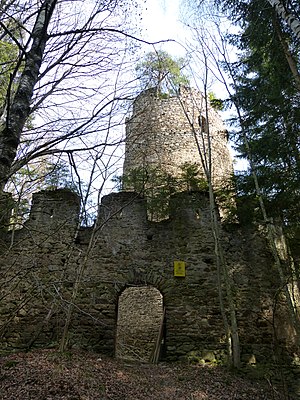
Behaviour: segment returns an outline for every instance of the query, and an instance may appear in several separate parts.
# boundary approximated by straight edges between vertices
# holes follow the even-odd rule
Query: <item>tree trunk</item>
[[[289,48],[289,46],[283,35],[277,18],[275,17],[274,16],[273,22],[274,28],[281,44],[284,52],[285,57],[288,63],[290,69],[294,78],[295,84],[298,90],[300,91],[300,74],[298,70],[297,63],[291,52]]]
[[[30,106],[33,94],[34,87],[38,81],[39,73],[48,37],[47,31],[57,0],[45,0],[39,10],[30,38],[32,42],[30,50],[24,54],[25,62],[23,72],[18,80],[18,84],[15,95],[6,99],[6,105],[5,110],[0,119],[0,190],[2,190],[9,177],[10,169],[16,155],[22,131],[27,120],[30,114]]]
[[[207,177],[209,189],[210,205],[211,211],[212,229],[214,233],[215,246],[216,250],[216,256],[221,269],[219,272],[224,281],[229,312],[229,318],[230,324],[225,323],[225,330],[227,325],[229,329],[228,336],[228,347],[231,354],[228,354],[230,360],[235,368],[240,368],[240,344],[236,314],[236,310],[233,292],[233,282],[229,275],[228,267],[225,258],[222,244],[217,211],[217,208],[212,180],[212,168],[211,145],[211,137],[209,129],[210,125],[209,123],[207,83],[207,75],[204,84],[204,89],[205,107],[207,124],[208,156],[209,157],[208,164]],[[205,58],[206,76],[208,69],[206,56]],[[219,291],[223,290],[220,286]]]
[[[238,328],[233,291],[233,286],[229,274],[223,250],[219,225],[217,208],[212,180],[212,168],[211,139],[209,129],[209,122],[207,94],[207,78],[208,68],[205,57],[205,69],[204,92],[207,127],[207,142],[205,141],[203,128],[201,125],[201,114],[202,110],[200,108],[200,135],[203,151],[199,142],[198,134],[193,123],[188,114],[184,104],[181,101],[181,106],[193,133],[198,152],[208,185],[209,191],[209,202],[211,218],[211,224],[214,240],[217,269],[218,292],[219,296],[220,308],[224,326],[227,345],[228,357],[228,363],[236,368],[240,368],[240,348]],[[229,318],[227,317],[222,284],[224,283],[226,298],[228,304]]]
[[[299,345],[300,341],[300,323],[298,310],[296,302],[293,300],[295,293],[290,289],[295,287],[296,278],[294,272],[293,261],[286,251],[281,250],[286,247],[286,241],[282,231],[279,236],[276,232],[276,227],[273,221],[273,219],[268,216],[258,180],[256,164],[253,161],[249,142],[246,130],[244,127],[244,120],[240,110],[239,104],[235,101],[234,103],[238,117],[241,129],[241,134],[243,142],[245,146],[248,161],[250,165],[251,173],[254,181],[255,191],[258,199],[261,212],[266,228],[267,239],[273,256],[275,266],[277,270],[282,287],[284,292],[289,313],[296,335],[297,344]],[[235,89],[235,78],[230,66],[225,59],[226,63]],[[291,276],[287,278],[283,267],[283,263],[287,265],[288,270]]]
[[[300,38],[300,22],[294,15],[289,13],[286,9],[283,3],[279,0],[268,0],[268,1],[272,7],[274,7],[279,17],[285,21],[295,34],[296,35],[299,40]]]

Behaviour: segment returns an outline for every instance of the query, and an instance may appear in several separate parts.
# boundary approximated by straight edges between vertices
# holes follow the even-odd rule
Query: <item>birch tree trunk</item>
[[[240,368],[240,344],[237,319],[236,314],[236,309],[233,292],[233,283],[230,277],[223,249],[219,226],[215,196],[212,180],[212,152],[209,117],[208,108],[209,107],[208,100],[208,93],[207,89],[208,73],[207,56],[205,55],[205,51],[203,48],[205,71],[204,87],[205,109],[205,115],[207,123],[207,138],[208,164],[208,169],[206,172],[208,182],[211,214],[212,229],[214,234],[215,250],[220,277],[219,278],[221,283],[223,277],[226,294],[226,298],[228,303],[229,319],[223,317],[225,330],[227,329],[228,353],[229,364],[231,363],[236,368]],[[224,311],[220,310],[226,315],[224,304],[220,304],[221,308],[224,307]],[[219,296],[221,296],[222,288],[220,284],[219,290],[220,291]]]
[[[11,166],[15,158],[22,131],[27,120],[30,114],[30,106],[34,88],[38,80],[41,65],[48,37],[47,31],[53,12],[58,0],[45,0],[42,4],[38,12],[34,26],[30,38],[31,46],[28,52],[24,52],[23,57],[25,61],[23,72],[18,80],[18,85],[15,93],[13,97],[8,96],[6,100],[6,105],[5,110],[0,118],[0,191],[2,190],[9,176]]]
[[[279,0],[268,0],[268,1],[272,7],[274,7],[279,17],[285,21],[293,31],[297,37],[299,40],[300,38],[300,22],[294,15],[289,13],[286,9],[283,3]]]
[[[296,334],[297,345],[299,346],[300,342],[300,324],[298,304],[294,299],[294,297],[299,297],[299,289],[296,283],[295,269],[294,266],[293,261],[287,250],[287,243],[281,228],[276,227],[273,221],[273,218],[270,218],[267,212],[259,183],[257,172],[257,166],[253,160],[250,145],[248,138],[247,130],[244,125],[244,119],[241,113],[241,107],[238,99],[233,102],[236,110],[241,130],[241,135],[247,154],[247,159],[249,163],[259,205],[266,228],[266,235],[274,261],[274,265],[277,270],[278,274],[285,296],[287,306],[294,330]],[[234,73],[223,48],[222,55],[227,67],[229,75],[232,80],[232,86],[236,93],[236,82]],[[230,89],[224,78],[224,83],[229,96],[232,96]],[[289,276],[286,275],[284,265],[282,264],[286,264]],[[219,70],[222,76],[221,70]]]
[[[240,368],[240,344],[234,297],[233,292],[233,285],[229,273],[223,249],[221,234],[219,226],[217,205],[215,198],[215,192],[212,180],[212,161],[211,138],[209,129],[208,98],[207,88],[208,70],[207,60],[203,48],[205,70],[204,85],[204,95],[205,103],[204,107],[207,124],[207,138],[205,141],[205,133],[200,123],[200,133],[197,132],[193,122],[190,118],[185,106],[179,99],[183,110],[194,136],[199,156],[205,175],[208,186],[212,233],[214,238],[214,247],[216,258],[217,274],[218,290],[220,306],[225,332],[228,356],[228,364],[232,365],[236,368]],[[224,295],[226,295],[226,299],[228,304],[228,308],[229,318],[227,318]],[[223,295],[223,283],[226,292]],[[202,109],[199,109],[198,112],[202,113]]]
[[[280,42],[281,43],[284,54],[295,81],[295,85],[300,92],[300,74],[298,68],[297,63],[290,50],[289,45],[284,37],[278,21],[279,20],[274,18],[273,25]]]

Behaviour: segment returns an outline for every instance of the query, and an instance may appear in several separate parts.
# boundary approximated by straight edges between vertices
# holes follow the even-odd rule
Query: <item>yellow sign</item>
[[[185,277],[186,275],[186,263],[183,261],[174,261],[174,276],[177,277]]]

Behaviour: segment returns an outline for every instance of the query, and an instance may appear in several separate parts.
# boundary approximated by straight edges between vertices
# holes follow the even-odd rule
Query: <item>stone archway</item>
[[[150,286],[139,286],[137,287],[129,287],[124,290],[119,297],[118,304],[117,334],[116,337],[116,357],[120,358],[145,362],[156,362],[158,359],[163,332],[164,310],[163,301],[163,297],[160,291],[154,287]]]

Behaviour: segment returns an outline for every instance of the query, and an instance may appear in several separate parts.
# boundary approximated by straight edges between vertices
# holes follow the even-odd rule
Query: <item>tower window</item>
[[[205,117],[201,115],[199,115],[198,118],[199,128],[200,126],[201,132],[203,132],[207,133],[208,129],[207,122]]]

